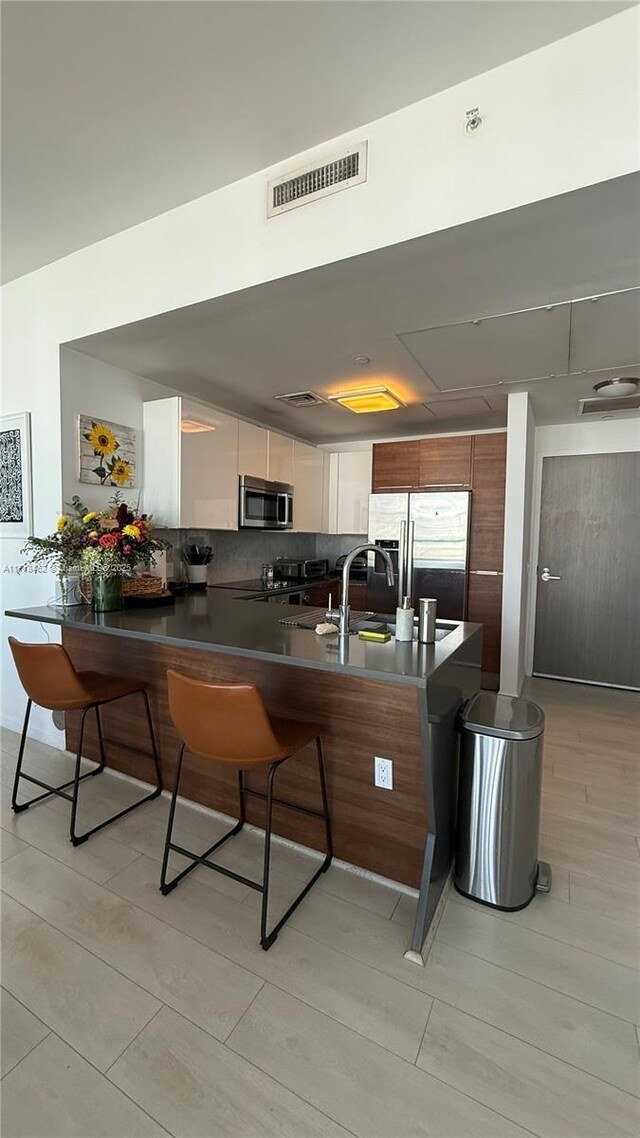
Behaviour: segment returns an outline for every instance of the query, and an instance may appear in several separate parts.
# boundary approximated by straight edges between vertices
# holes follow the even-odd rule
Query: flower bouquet
[[[105,511],[88,511],[77,495],[73,499],[70,513],[61,515],[57,521],[56,532],[44,538],[29,538],[23,550],[34,564],[54,568],[61,582],[71,574],[75,573],[90,581],[94,610],[99,611],[112,611],[122,606],[122,577],[131,576],[140,565],[150,569],[156,555],[167,547],[167,543],[153,537],[151,521],[145,514],[137,515],[116,494]],[[63,604],[66,592],[63,587]]]

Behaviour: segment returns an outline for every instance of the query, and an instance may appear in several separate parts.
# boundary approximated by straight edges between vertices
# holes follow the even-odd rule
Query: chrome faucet
[[[349,635],[349,623],[350,617],[349,594],[350,572],[351,566],[355,558],[362,553],[371,551],[380,555],[385,563],[387,583],[391,588],[394,584],[394,573],[392,560],[388,552],[377,544],[363,544],[352,550],[347,556],[343,564],[341,601],[338,610],[332,608],[330,594],[328,609],[326,615],[327,620],[332,621],[338,618],[339,624],[339,635],[343,637]]]

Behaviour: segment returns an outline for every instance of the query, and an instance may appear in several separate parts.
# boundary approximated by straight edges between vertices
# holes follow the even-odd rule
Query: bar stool
[[[254,684],[216,683],[196,681],[169,669],[168,674],[169,708],[175,726],[181,738],[173,793],[169,815],[161,875],[161,891],[165,896],[188,874],[199,865],[205,865],[262,893],[260,944],[266,952],[274,942],[281,928],[332,861],[332,840],[325,774],[322,742],[318,727],[309,723],[268,716],[259,691]],[[200,856],[171,841],[185,749],[216,764],[237,769],[239,792],[239,822]],[[275,804],[324,820],[327,851],[324,861],[271,931],[267,932],[272,821],[272,809]],[[263,799],[266,803],[265,839],[262,882],[256,882],[210,860],[210,855],[241,830],[246,820],[246,796]],[[276,770],[304,747],[315,740],[323,810],[315,810],[273,796]],[[267,794],[249,788],[244,782],[244,772],[268,766]],[[170,850],[179,853],[193,862],[170,880],[166,880]]]
[[[141,683],[94,671],[77,671],[63,646],[58,644],[26,644],[9,637],[9,643],[19,677],[28,697],[12,795],[12,807],[16,814],[55,794],[71,802],[70,841],[76,846],[84,842],[92,835],[144,803],[160,795],[162,788],[160,763],[153,728],[147,692]],[[155,789],[151,793],[81,834],[76,832],[79,783],[100,774],[105,768],[105,742],[153,759],[155,771]],[[53,786],[22,771],[23,758],[32,703],[50,710],[65,711],[82,711],[74,777],[60,786]],[[147,752],[103,737],[100,706],[136,694],[143,695],[152,750]],[[80,775],[84,731],[86,716],[92,708],[95,712],[100,755],[100,762],[95,769]],[[45,792],[24,803],[17,803],[20,778],[44,788]],[[73,788],[70,794],[66,792],[69,787]]]

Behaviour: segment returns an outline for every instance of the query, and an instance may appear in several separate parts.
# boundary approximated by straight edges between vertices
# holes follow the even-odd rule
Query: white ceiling
[[[573,305],[574,336],[570,341],[568,308],[528,314],[524,331],[517,316],[470,326],[467,321],[640,286],[640,175],[631,175],[488,218],[76,341],[70,347],[213,403],[218,407],[317,443],[504,425],[507,391],[529,390],[538,423],[576,421],[577,399],[590,396],[603,367],[624,374],[640,374],[640,292],[593,304]],[[309,389],[325,396],[357,385],[386,382],[402,395],[409,406],[386,414],[358,416],[333,404],[295,410],[276,401],[275,395]],[[405,345],[413,333],[450,325],[445,344],[424,347],[420,363]],[[481,353],[469,351],[469,335],[491,328],[492,340]],[[371,364],[363,369],[352,362],[356,355],[370,356]],[[561,375],[568,367],[591,370],[594,374]]]
[[[10,279],[284,159],[630,7],[630,0],[552,0],[450,0],[446,2],[391,0],[212,2],[197,0],[94,2],[20,0],[2,4],[2,181],[3,279]]]

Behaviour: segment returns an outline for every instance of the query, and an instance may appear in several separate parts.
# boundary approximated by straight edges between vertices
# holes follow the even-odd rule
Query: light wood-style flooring
[[[553,864],[553,890],[519,913],[499,913],[450,894],[424,969],[403,960],[416,901],[405,893],[334,866],[310,894],[267,954],[258,945],[259,895],[232,880],[199,868],[166,899],[157,891],[167,800],[152,802],[74,850],[67,839],[68,804],[59,799],[14,817],[8,801],[19,737],[2,733],[2,1133],[5,1138],[271,1138],[495,1138],[531,1134],[552,1138],[616,1138],[640,1133],[638,1025],[640,1018],[640,697],[636,694],[533,679],[526,692],[544,706],[547,720],[540,856]],[[89,822],[135,797],[136,786],[107,773],[85,784],[84,816]],[[274,858],[273,912],[289,898],[312,868],[314,859],[280,844]],[[182,805],[178,833],[187,844],[210,845],[225,824],[209,813]],[[260,836],[243,832],[227,850],[225,864],[259,876]],[[29,745],[30,770],[61,779],[71,768],[69,755],[35,742]]]

